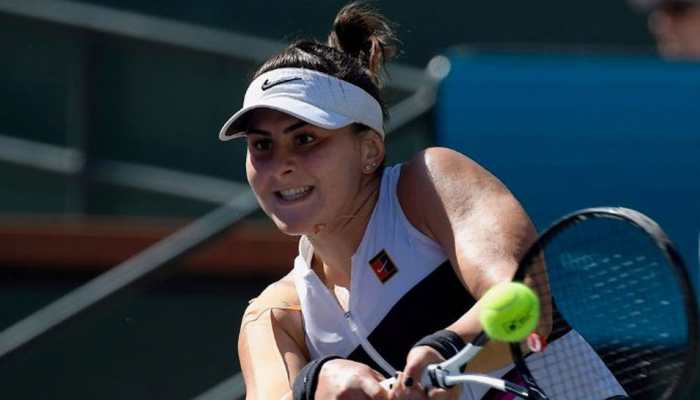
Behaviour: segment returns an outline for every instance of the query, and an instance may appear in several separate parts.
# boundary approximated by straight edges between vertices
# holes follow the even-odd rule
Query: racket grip
[[[432,388],[433,386],[431,382],[431,379],[429,375],[429,369],[426,367],[421,377],[421,384],[426,392]],[[396,377],[391,377],[380,382],[380,385],[387,391],[392,389],[396,385],[397,381]]]
[[[396,378],[392,377],[384,380],[380,382],[380,384],[384,389],[388,391],[391,390],[396,383]]]

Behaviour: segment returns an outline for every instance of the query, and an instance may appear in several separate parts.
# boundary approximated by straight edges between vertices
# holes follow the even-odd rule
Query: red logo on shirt
[[[388,280],[397,272],[397,268],[393,262],[390,258],[385,250],[383,250],[374,257],[369,261],[369,264],[376,275],[381,282],[384,283]]]

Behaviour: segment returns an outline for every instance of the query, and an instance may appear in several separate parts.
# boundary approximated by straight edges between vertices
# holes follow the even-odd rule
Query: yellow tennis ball
[[[513,282],[502,282],[489,289],[482,297],[480,301],[480,321],[485,332],[493,340],[507,342],[517,342],[526,338],[535,328],[539,319],[540,311],[539,299],[532,289],[521,283]]]

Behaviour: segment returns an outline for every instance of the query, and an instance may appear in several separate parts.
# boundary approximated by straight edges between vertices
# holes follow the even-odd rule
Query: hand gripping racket
[[[540,320],[535,332],[522,342],[510,344],[513,366],[502,377],[463,373],[462,368],[476,356],[489,339],[482,332],[451,359],[428,367],[421,382],[424,387],[449,387],[464,383],[489,387],[483,399],[505,399],[503,393],[509,393],[523,399],[578,400],[635,399],[654,400],[677,399],[692,386],[698,347],[698,313],[695,299],[684,264],[667,236],[655,222],[639,212],[623,208],[588,208],[565,216],[546,229],[522,259],[513,280],[525,283],[539,295],[541,305]]]

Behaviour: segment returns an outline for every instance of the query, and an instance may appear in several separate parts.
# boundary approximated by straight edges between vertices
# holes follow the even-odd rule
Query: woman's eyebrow
[[[249,128],[247,129],[246,130],[246,135],[250,134],[254,134],[267,136],[271,136],[271,133],[267,131],[259,129],[253,128]]]
[[[288,133],[295,130],[300,128],[306,125],[308,125],[308,123],[304,121],[299,121],[291,125],[283,130],[283,133]]]

